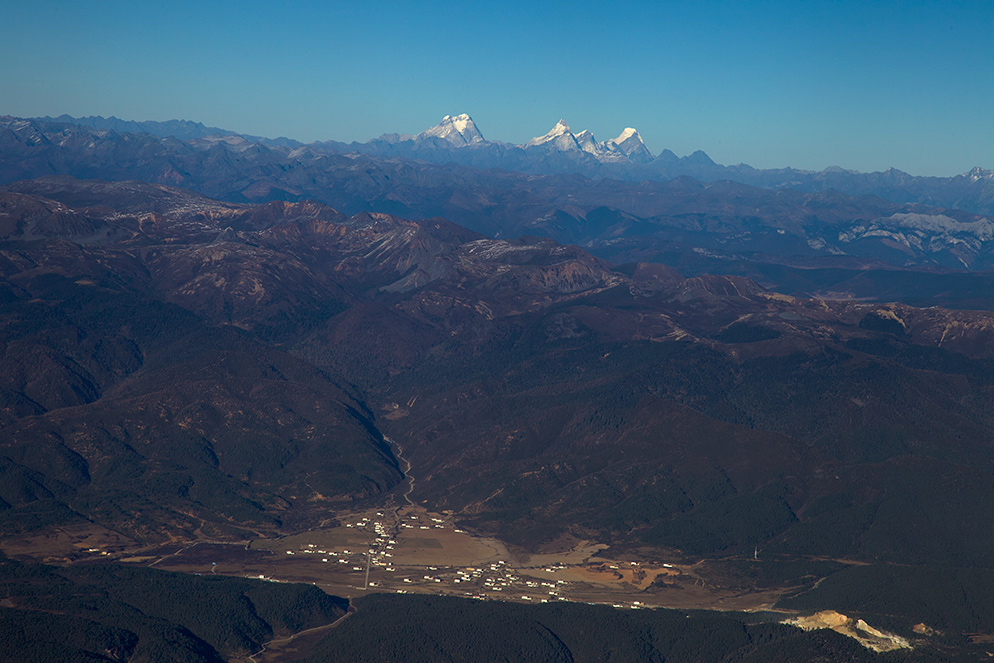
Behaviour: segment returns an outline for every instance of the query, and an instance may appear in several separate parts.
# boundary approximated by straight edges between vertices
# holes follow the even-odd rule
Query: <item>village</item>
[[[430,512],[418,505],[395,508],[382,508],[341,515],[335,525],[277,539],[258,539],[238,544],[200,543],[166,554],[110,555],[120,561],[150,565],[156,568],[195,573],[235,575],[279,582],[309,582],[332,594],[352,598],[375,592],[443,594],[475,599],[541,603],[568,601],[605,604],[620,608],[638,609],[647,607],[710,608],[732,610],[766,609],[776,601],[776,593],[737,593],[710,586],[698,578],[692,565],[657,561],[615,560],[600,556],[606,545],[583,541],[568,550],[546,554],[513,554],[500,540],[472,534],[454,525],[450,515]]]

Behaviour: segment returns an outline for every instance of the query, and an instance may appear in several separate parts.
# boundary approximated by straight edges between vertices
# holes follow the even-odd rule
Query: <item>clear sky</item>
[[[0,115],[110,115],[133,120],[189,119],[249,134],[319,140],[365,141],[386,132],[415,133],[439,122],[444,114],[470,113],[486,138],[518,143],[546,132],[563,116],[575,131],[590,129],[599,141],[615,137],[627,126],[637,127],[654,155],[667,147],[682,156],[700,148],[721,164],[747,163],[762,168],[789,166],[818,170],[833,164],[868,172],[893,167],[921,175],[953,175],[977,165],[994,169],[994,0],[927,2],[900,1],[610,2],[338,2],[209,2],[0,0]]]

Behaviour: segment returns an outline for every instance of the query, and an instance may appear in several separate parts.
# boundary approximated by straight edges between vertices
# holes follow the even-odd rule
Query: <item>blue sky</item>
[[[15,115],[109,115],[138,120],[189,119],[246,133],[304,140],[367,140],[385,132],[414,133],[437,123],[444,114],[469,113],[487,138],[519,143],[549,130],[561,116],[577,131],[589,128],[600,141],[617,136],[625,126],[636,126],[654,155],[666,147],[682,156],[700,148],[720,163],[820,169],[833,164],[866,172],[894,167],[916,174],[953,175],[977,165],[994,169],[994,0],[963,2],[849,1],[568,3],[564,2],[140,2],[68,2],[2,0],[0,16],[0,113]]]

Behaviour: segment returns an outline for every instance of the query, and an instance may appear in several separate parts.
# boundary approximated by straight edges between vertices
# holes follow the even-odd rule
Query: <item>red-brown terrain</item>
[[[408,220],[381,213],[341,214],[319,202],[226,203],[161,185],[48,178],[5,186],[0,193],[0,548],[12,553],[45,550],[54,558],[72,559],[82,542],[99,540],[123,550],[174,542],[267,539],[335,525],[336,515],[403,499],[405,471],[385,436],[401,444],[416,481],[409,496],[475,533],[496,536],[523,555],[569,548],[581,540],[607,543],[614,558],[667,554],[689,564],[703,558],[741,559],[762,552],[772,559],[990,568],[994,511],[994,314],[779,294],[741,276],[701,275],[688,278],[666,266],[641,262],[613,265],[580,248],[543,238],[492,239],[438,218]]]

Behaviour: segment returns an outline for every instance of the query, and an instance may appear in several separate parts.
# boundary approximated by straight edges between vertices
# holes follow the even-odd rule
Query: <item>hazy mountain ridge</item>
[[[791,168],[757,169],[745,164],[721,165],[714,162],[701,150],[682,158],[665,148],[654,158],[635,129],[626,128],[617,139],[596,143],[588,130],[574,135],[564,119],[547,134],[518,145],[480,140],[470,144],[429,145],[418,139],[429,132],[404,140],[356,142],[347,144],[330,141],[321,145],[343,151],[421,159],[436,163],[453,162],[480,168],[499,168],[537,174],[580,173],[589,176],[635,181],[671,179],[687,175],[706,183],[725,179],[769,189],[789,188],[812,192],[834,189],[853,195],[872,195],[902,203],[920,203],[966,210],[982,214],[994,214],[994,172],[978,166],[966,173],[950,177],[915,176],[892,168],[882,172],[862,173],[833,166],[817,172]]]
[[[832,191],[810,194],[787,189],[772,191],[726,181],[702,184],[687,177],[665,182],[589,179],[577,174],[541,176],[371,156],[326,154],[308,145],[292,149],[249,142],[237,137],[185,141],[9,118],[0,123],[0,181],[54,174],[121,179],[139,178],[163,184],[181,184],[205,194],[237,203],[318,199],[349,215],[365,210],[413,218],[445,218],[493,238],[536,234],[579,245],[615,263],[661,261],[694,272],[702,265],[721,272],[747,269],[769,286],[795,288],[762,266],[773,264],[837,267],[858,271],[870,266],[883,269],[982,270],[993,264],[987,220],[983,217],[956,210],[892,203],[872,197],[855,198]],[[791,293],[865,292],[841,283],[833,289],[820,287]],[[935,305],[954,301],[956,290],[946,289]],[[911,284],[895,298],[917,297],[918,288]]]
[[[299,141],[282,137],[274,139],[235,132],[217,127],[207,127],[203,123],[188,120],[148,121],[124,120],[116,117],[90,116],[75,118],[66,114],[56,117],[46,116],[32,119],[48,122],[80,125],[102,130],[111,130],[118,133],[148,133],[160,138],[172,137],[181,140],[191,140],[210,137],[239,137],[251,142],[259,142],[277,144],[291,147],[302,145]]]
[[[378,156],[417,159],[439,164],[455,163],[476,168],[498,168],[525,173],[552,174],[580,173],[589,177],[618,179],[636,182],[644,180],[667,180],[687,175],[706,183],[725,179],[768,189],[796,189],[812,193],[832,189],[852,195],[873,195],[900,203],[918,203],[965,210],[980,214],[994,214],[994,171],[977,166],[966,173],[949,177],[915,176],[892,168],[882,172],[862,173],[833,166],[817,172],[791,168],[757,169],[745,164],[718,165],[700,150],[682,158],[665,148],[654,158],[635,129],[627,128],[616,139],[597,143],[587,130],[574,136],[568,126],[558,141],[530,142],[520,145],[486,140],[470,117],[463,115],[445,117],[441,123],[414,136],[388,135],[362,143],[344,143],[332,140],[307,144],[308,149],[322,153],[344,154],[354,152]],[[186,121],[152,122],[133,122],[101,117],[73,118],[64,115],[34,119],[130,132],[143,131],[162,138],[170,137],[189,140],[223,137],[290,149],[304,147],[297,141],[283,138],[269,139],[241,134]],[[468,128],[467,138],[451,128],[457,117]]]

